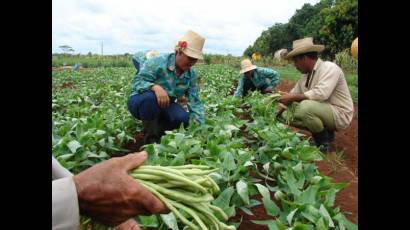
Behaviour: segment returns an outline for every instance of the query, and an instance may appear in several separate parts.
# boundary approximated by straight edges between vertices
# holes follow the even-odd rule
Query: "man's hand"
[[[273,90],[272,87],[268,87],[263,91],[266,93],[272,93]]]
[[[284,93],[279,99],[279,102],[285,105],[289,105],[292,101],[293,102],[294,97],[292,97],[294,96],[288,93]]]
[[[187,103],[186,99],[183,95],[181,96],[177,99],[177,103],[182,106],[186,105]]]
[[[279,102],[277,105],[276,112],[277,110],[277,116],[280,116],[284,111],[284,109],[285,111],[287,107],[283,104]]]
[[[151,90],[155,93],[159,107],[164,108],[168,107],[170,102],[169,97],[167,93],[160,85],[154,84],[151,88]]]
[[[282,95],[279,99],[279,102],[285,105],[289,105],[291,103],[295,101],[298,102],[303,100],[308,99],[304,94],[292,94],[285,92],[280,91],[278,92]]]
[[[84,214],[109,226],[116,226],[133,217],[140,214],[145,215],[153,213],[164,213],[168,212],[167,208],[161,201],[128,175],[128,172],[142,164],[147,158],[147,153],[143,151],[139,153],[130,154],[126,156],[118,158],[113,158],[98,164],[74,176],[74,181],[76,185],[80,210],[80,214]]]
[[[281,97],[279,99],[279,103],[280,101],[279,105],[287,105],[291,103],[290,98],[291,100],[291,94],[287,93],[289,92],[278,91],[279,94],[281,94]],[[282,111],[284,110],[283,108]]]
[[[277,105],[277,109],[279,113],[280,111],[280,113],[284,111],[284,110],[288,107],[283,104],[279,102]]]

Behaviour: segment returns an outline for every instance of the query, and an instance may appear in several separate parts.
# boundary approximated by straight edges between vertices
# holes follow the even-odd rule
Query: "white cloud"
[[[156,49],[162,52],[171,52],[176,40],[190,28],[206,38],[204,49],[204,53],[212,53],[242,55],[243,51],[256,40],[264,30],[276,23],[286,23],[296,10],[301,8],[304,3],[316,4],[319,0],[228,0],[210,0],[206,1],[180,0],[171,1],[162,0],[139,1],[135,0],[52,0],[52,52],[60,52],[59,45],[70,45],[75,51],[83,54],[88,52],[101,53],[101,41],[104,41],[104,54],[114,54],[133,53],[140,50]]]

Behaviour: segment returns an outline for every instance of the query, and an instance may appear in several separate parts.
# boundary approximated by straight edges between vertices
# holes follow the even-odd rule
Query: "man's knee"
[[[128,104],[128,108],[132,115],[138,119],[143,120],[153,120],[157,118],[159,113],[159,108],[157,104],[155,95],[153,92],[149,91],[150,92],[145,92],[141,94],[133,95],[133,96],[129,98]]]
[[[179,111],[181,112],[176,113],[174,117],[174,122],[179,124],[184,123],[185,128],[188,125],[189,121],[189,113],[188,113],[184,111]]]
[[[316,103],[315,101],[311,100],[304,100],[300,102],[296,108],[295,112],[295,116],[301,117],[305,117],[312,113],[314,107]]]

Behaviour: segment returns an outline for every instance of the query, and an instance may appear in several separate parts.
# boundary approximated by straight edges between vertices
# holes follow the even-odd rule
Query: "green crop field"
[[[201,77],[200,90],[200,97],[205,105],[206,119],[205,125],[199,126],[192,124],[187,128],[170,131],[162,137],[161,143],[148,145],[144,148],[150,155],[145,165],[177,166],[187,164],[204,165],[218,169],[209,175],[221,189],[210,203],[222,209],[229,219],[226,223],[240,227],[241,219],[233,218],[240,210],[253,216],[252,209],[259,206],[264,208],[268,217],[260,220],[256,215],[252,223],[267,226],[271,229],[350,229],[357,229],[356,225],[346,219],[346,215],[335,202],[335,197],[338,191],[345,187],[347,183],[336,183],[329,177],[320,174],[314,162],[324,160],[323,154],[315,147],[311,146],[302,134],[293,132],[284,125],[276,120],[275,103],[256,91],[243,99],[226,96],[233,82],[238,76],[238,69],[226,64],[198,64],[194,68]],[[127,109],[126,103],[135,70],[131,67],[109,67],[103,68],[84,69],[79,71],[52,71],[52,152],[61,164],[71,171],[77,173],[116,154],[130,152],[125,148],[125,144],[133,141],[135,133],[141,131],[142,127],[140,122],[132,118]],[[137,217],[138,222],[144,227],[159,229],[189,229],[172,214],[164,215],[142,216]],[[275,68],[280,72],[282,79],[297,80],[299,75],[292,66]],[[352,94],[357,102],[357,75],[347,74],[347,78]],[[87,223],[83,222],[82,228],[102,229],[106,228],[92,221]],[[219,229],[210,225],[209,229]],[[86,216],[82,221],[89,221]],[[257,193],[262,198],[256,198]],[[182,215],[189,216],[186,212]]]

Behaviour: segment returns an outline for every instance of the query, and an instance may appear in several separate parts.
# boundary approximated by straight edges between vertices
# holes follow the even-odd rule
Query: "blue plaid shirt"
[[[196,122],[202,124],[204,123],[204,107],[199,98],[199,91],[196,82],[196,72],[191,68],[178,77],[176,76],[175,57],[175,53],[170,53],[168,54],[162,54],[156,57],[147,60],[141,65],[140,72],[137,73],[131,83],[131,92],[130,96],[148,91],[152,85],[157,84],[161,86],[167,93],[169,97],[176,98],[185,95],[187,102],[188,109],[190,113],[190,118]]]

